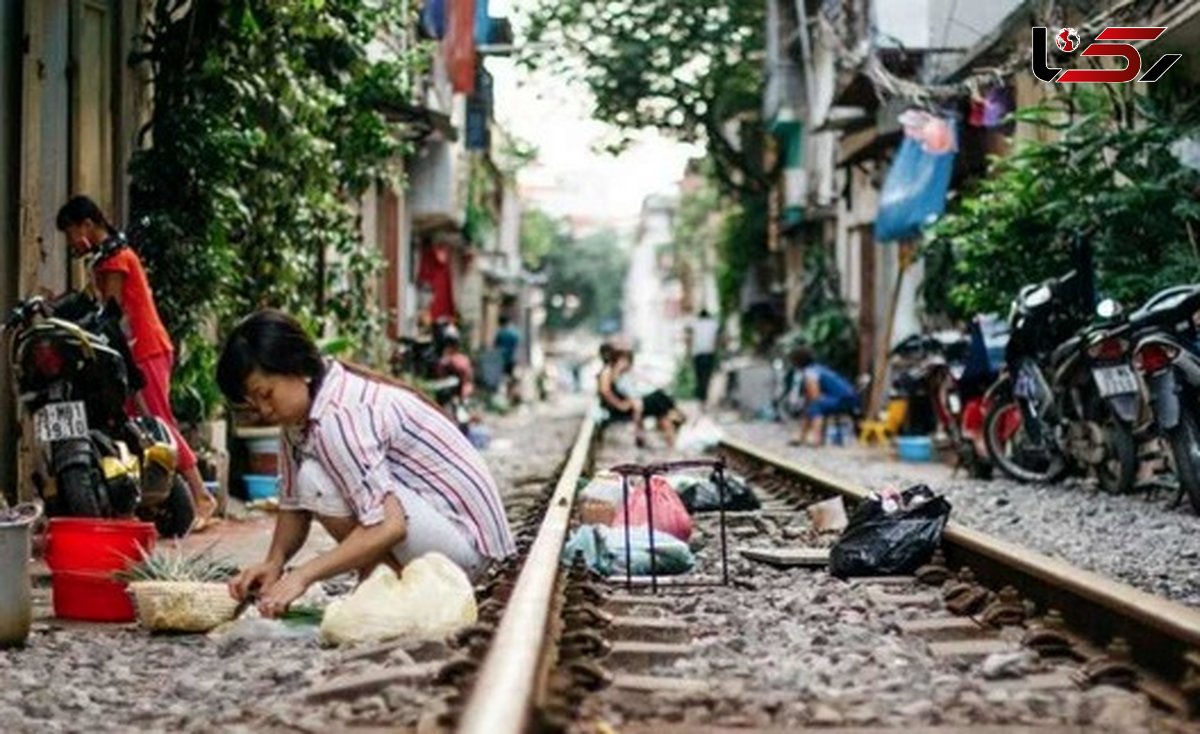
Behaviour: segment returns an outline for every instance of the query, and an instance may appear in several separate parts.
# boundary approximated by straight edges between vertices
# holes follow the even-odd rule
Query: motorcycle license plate
[[[1108,397],[1139,392],[1135,376],[1132,369],[1127,365],[1118,365],[1113,367],[1097,368],[1092,370],[1093,377],[1102,397]]]
[[[34,425],[36,438],[43,443],[71,439],[86,438],[89,431],[84,402],[73,402],[52,403],[45,406],[34,415]]]

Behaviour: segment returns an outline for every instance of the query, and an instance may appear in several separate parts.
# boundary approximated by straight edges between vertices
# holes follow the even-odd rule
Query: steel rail
[[[1200,611],[1142,591],[951,521],[943,533],[943,550],[951,567],[968,566],[983,585],[996,589],[1012,585],[1042,613],[1052,609],[1060,612],[1068,628],[1102,649],[1118,636],[1129,642],[1134,663],[1171,684],[1180,685],[1199,659],[1194,652],[1200,649]],[[720,448],[770,466],[811,489],[837,494],[856,502],[868,496],[869,490],[822,471],[796,463],[740,440],[724,439]]]
[[[566,465],[558,480],[540,527],[522,567],[461,718],[458,731],[467,734],[517,734],[526,730],[534,705],[539,698],[545,648],[549,641],[550,616],[557,584],[562,572],[560,560],[570,521],[578,481],[588,460],[594,433],[594,420],[585,415]]]

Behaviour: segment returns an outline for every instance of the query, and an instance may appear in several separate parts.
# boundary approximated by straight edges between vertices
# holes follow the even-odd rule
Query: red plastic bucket
[[[131,559],[140,559],[142,549],[151,550],[157,537],[154,524],[145,522],[88,518],[55,518],[50,520],[47,536],[46,561],[52,573],[53,606],[56,617],[68,619],[109,622],[129,622],[135,620],[135,611],[122,583],[112,579],[113,573],[125,569]]]

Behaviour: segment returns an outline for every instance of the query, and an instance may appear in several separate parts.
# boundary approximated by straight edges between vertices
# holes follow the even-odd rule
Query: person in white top
[[[696,384],[695,396],[700,402],[702,410],[707,403],[710,383],[716,366],[716,357],[719,328],[719,323],[707,309],[702,309],[690,328],[689,350],[691,355]]]

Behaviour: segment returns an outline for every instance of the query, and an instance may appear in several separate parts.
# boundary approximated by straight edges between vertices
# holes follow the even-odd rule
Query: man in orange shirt
[[[145,384],[130,408],[161,418],[171,427],[179,447],[178,470],[188,483],[196,508],[196,529],[203,527],[215,512],[215,500],[209,496],[198,471],[195,454],[180,435],[170,404],[170,377],[174,361],[173,346],[159,316],[143,265],[135,252],[127,245],[123,234],[111,225],[97,204],[88,197],[76,195],[58,211],[56,225],[65,235],[73,255],[77,257],[92,256],[91,271],[95,288],[102,300],[116,299],[126,316],[125,330],[136,367],[143,373]]]

